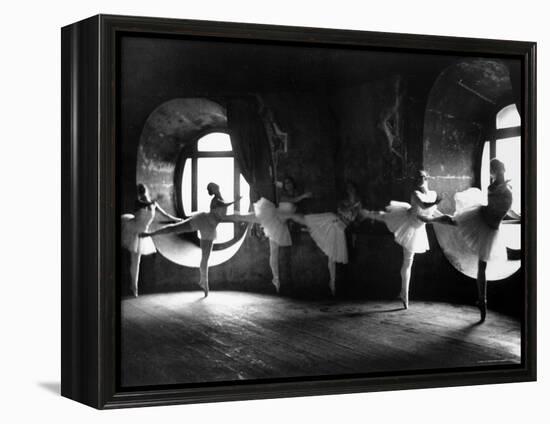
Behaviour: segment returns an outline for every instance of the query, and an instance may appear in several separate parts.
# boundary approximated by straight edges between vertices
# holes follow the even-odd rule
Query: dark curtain
[[[522,113],[521,92],[522,88],[521,83],[521,65],[520,61],[515,61],[508,64],[508,66],[514,99],[517,109],[523,119]]]
[[[264,124],[259,114],[257,100],[251,96],[250,98],[238,98],[230,100],[227,104],[227,116],[228,128],[234,154],[243,175],[251,187],[250,198],[252,202],[264,197],[274,202],[275,198],[274,184],[270,171],[272,164],[271,151]]]

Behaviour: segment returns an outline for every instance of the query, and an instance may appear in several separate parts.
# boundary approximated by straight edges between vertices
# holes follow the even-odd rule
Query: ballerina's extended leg
[[[201,250],[200,273],[200,278],[198,284],[204,292],[205,297],[207,297],[209,292],[208,271],[208,261],[213,245],[213,240],[201,240],[200,243]],[[166,226],[151,232],[142,233],[140,236],[153,236],[165,234],[193,232],[198,231],[191,224],[191,218],[178,223]]]
[[[226,215],[224,216],[221,221],[224,222],[240,222],[253,223],[255,224],[260,222],[256,215],[253,212],[244,214],[237,213]]]
[[[272,282],[278,294],[280,290],[279,261],[279,245],[271,239],[269,241],[270,253],[269,262],[272,273]],[[261,223],[255,213],[239,214],[235,213],[224,217],[224,221],[234,222]],[[289,212],[287,213],[283,212],[279,212],[279,218],[283,221],[288,220],[292,220],[302,225],[306,225],[305,220],[303,215]]]
[[[285,220],[290,220],[307,227],[307,223],[304,215],[290,212],[283,212],[279,215]]]
[[[197,230],[191,226],[191,218],[187,219],[187,220],[179,222],[175,224],[167,225],[161,228],[154,231],[141,233],[140,236],[143,237],[160,235],[164,234],[193,232]]]
[[[457,225],[452,216],[451,216],[447,214],[441,214],[436,216],[430,217],[422,216],[418,216],[418,218],[422,221],[427,224],[441,224],[445,225],[456,226]]]
[[[382,211],[372,211],[364,209],[361,209],[358,213],[358,217],[359,221],[361,221],[368,218],[374,221],[379,221],[384,223],[385,219],[386,212]]]

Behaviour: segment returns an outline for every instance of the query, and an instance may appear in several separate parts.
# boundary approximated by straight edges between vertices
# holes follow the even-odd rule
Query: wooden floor
[[[520,324],[516,320],[490,311],[486,323],[477,325],[479,314],[476,307],[415,301],[411,303],[409,310],[402,310],[399,302],[333,301],[303,301],[270,295],[235,292],[214,292],[205,300],[201,292],[188,292],[148,295],[122,300],[121,381],[123,386],[131,386],[325,375],[456,367],[498,364],[516,364],[520,362]]]

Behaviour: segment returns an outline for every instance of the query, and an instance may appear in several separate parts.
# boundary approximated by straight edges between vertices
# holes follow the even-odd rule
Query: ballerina
[[[350,180],[346,184],[346,198],[338,204],[337,213],[329,212],[303,215],[294,213],[286,215],[288,219],[307,227],[313,240],[320,249],[327,257],[327,262],[329,273],[329,287],[332,295],[336,295],[336,263],[348,264],[348,251],[345,231],[350,224],[355,221],[361,208],[361,202],[358,196],[356,187]]]
[[[362,202],[359,193],[358,187],[356,183],[348,179],[345,184],[346,197],[340,202],[339,207],[343,214],[347,226],[346,230],[350,229],[354,225],[359,223],[359,220],[355,219],[358,217],[358,213],[362,208]],[[356,239],[356,234],[352,232],[350,236],[351,246],[353,248],[355,247]]]
[[[416,176],[416,188],[411,195],[411,203],[391,201],[384,211],[374,211],[360,210],[360,218],[369,218],[384,222],[389,230],[394,234],[394,240],[403,248],[403,259],[400,271],[401,279],[401,290],[399,296],[406,310],[409,305],[409,292],[411,272],[415,254],[425,252],[430,249],[425,226],[426,222],[430,220],[436,211],[436,206],[442,199],[438,197],[435,191],[429,190],[427,180],[428,176],[425,171],[419,170]]]
[[[209,291],[208,262],[213,247],[213,243],[217,236],[217,224],[223,221],[227,213],[227,208],[240,199],[240,197],[231,202],[225,202],[220,192],[220,188],[216,183],[210,182],[207,186],[208,195],[213,196],[210,205],[210,212],[202,212],[195,214],[184,220],[175,224],[171,224],[151,232],[145,231],[141,233],[141,237],[149,237],[164,234],[194,232],[198,231],[200,235],[201,258],[200,265],[200,274],[199,285],[204,292],[204,297],[208,297]]]
[[[299,195],[294,179],[288,175],[284,180],[282,184],[278,183],[281,189],[280,198],[278,206],[267,199],[262,198],[254,204],[254,212],[257,219],[269,240],[270,250],[270,256],[269,261],[272,272],[272,282],[278,294],[280,289],[279,266],[279,247],[287,247],[292,245],[292,241],[287,222],[296,211],[297,207],[297,203],[311,197],[311,192],[306,192]]]
[[[155,253],[157,251],[152,239],[150,237],[140,238],[138,234],[148,231],[149,227],[154,220],[157,210],[164,216],[172,221],[180,221],[180,219],[168,213],[155,201],[151,200],[148,189],[145,185],[141,183],[137,185],[137,191],[136,210],[134,214],[125,214],[121,216],[121,245],[130,251],[131,257],[130,265],[131,283],[131,290],[134,296],[138,297],[138,285],[141,256]]]
[[[499,230],[501,222],[510,211],[513,200],[512,191],[509,185],[509,181],[505,179],[505,164],[494,157],[490,162],[491,183],[488,187],[487,204],[483,204],[483,197],[481,191],[475,187],[455,194],[455,201],[457,209],[451,221],[444,217],[431,219],[431,222],[456,225],[457,234],[464,242],[466,246],[478,259],[477,285],[478,293],[478,300],[477,304],[480,312],[480,322],[484,322],[487,314],[487,287],[486,270],[488,261],[494,259],[507,258],[506,246]]]
[[[259,224],[263,229],[265,234],[269,240],[270,253],[269,262],[272,273],[272,282],[278,294],[280,289],[279,266],[279,247],[287,247],[292,245],[292,241],[287,223],[294,215],[296,211],[296,204],[312,196],[311,192],[306,192],[301,194],[297,191],[295,182],[292,177],[287,176],[282,183],[277,182],[277,186],[281,188],[280,202],[278,206],[269,200],[263,197],[253,204],[254,212],[246,214],[234,214],[224,217],[224,220],[232,222],[246,222]]]

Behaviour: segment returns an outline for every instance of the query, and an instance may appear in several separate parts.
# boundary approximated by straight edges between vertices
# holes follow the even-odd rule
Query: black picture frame
[[[313,395],[531,381],[536,379],[536,42],[526,42],[295,27],[105,15],[98,15],[62,28],[62,129],[62,347],[62,395],[99,409]],[[116,252],[118,215],[116,208],[117,142],[117,40],[124,33],[139,33],[145,36],[183,36],[212,40],[233,39],[334,47],[358,47],[416,52],[441,52],[462,55],[469,54],[512,57],[521,60],[522,128],[523,147],[522,168],[524,173],[523,190],[525,197],[524,317],[522,365],[511,368],[474,369],[467,371],[410,373],[327,379],[313,378],[297,381],[208,384],[185,388],[160,387],[148,390],[122,391],[117,386],[117,273]]]

